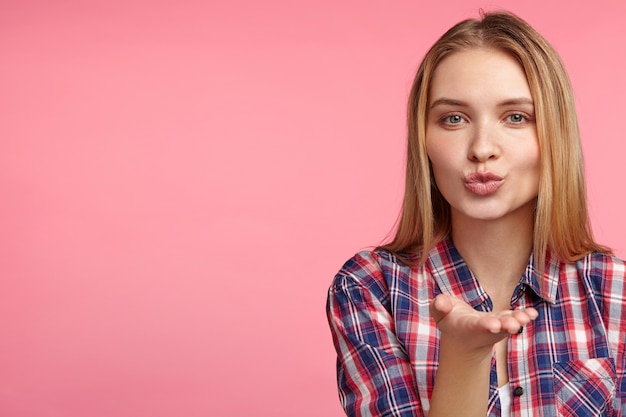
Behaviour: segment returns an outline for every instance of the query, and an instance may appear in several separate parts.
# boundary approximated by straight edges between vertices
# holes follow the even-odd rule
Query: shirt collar
[[[539,280],[539,272],[535,266],[533,255],[531,255],[524,274],[520,283],[525,284],[539,297],[548,302],[553,304],[556,302],[558,283],[561,266],[560,261],[548,251],[546,255],[546,259],[544,265],[543,277]]]
[[[484,291],[449,238],[440,242],[429,252],[428,261],[431,271],[438,285],[442,291],[460,298],[473,307],[490,302],[488,294]],[[542,280],[538,280],[538,272],[534,265],[533,256],[531,255],[524,273],[520,280],[518,287],[527,286],[540,298],[551,303],[556,301],[560,263],[548,251]]]

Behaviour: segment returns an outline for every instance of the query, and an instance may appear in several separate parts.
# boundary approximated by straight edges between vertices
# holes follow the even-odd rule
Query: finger
[[[439,323],[452,309],[452,301],[449,295],[444,294],[440,294],[432,301],[431,306],[431,313],[436,322]]]
[[[520,320],[512,314],[511,315],[507,315],[500,318],[500,320],[502,327],[502,331],[505,331],[511,334],[515,334],[519,332],[520,327],[521,327],[529,321],[528,316],[517,315],[521,318],[525,318],[524,320]]]
[[[539,315],[538,311],[534,308],[530,307],[522,310],[520,311],[523,311],[528,315],[531,320],[535,320],[538,316]]]
[[[481,319],[481,326],[486,330],[494,334],[496,334],[500,333],[504,331],[501,320],[496,317],[492,316],[488,316]]]
[[[521,309],[512,311],[511,316],[517,320],[519,324],[523,326],[527,324],[536,318],[538,314],[534,308],[529,309]]]

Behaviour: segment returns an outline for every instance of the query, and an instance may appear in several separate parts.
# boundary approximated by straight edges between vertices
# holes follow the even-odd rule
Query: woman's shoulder
[[[578,274],[589,278],[594,289],[601,292],[609,292],[613,294],[620,293],[626,293],[626,286],[623,284],[626,279],[626,263],[621,259],[610,254],[605,253],[593,252],[575,262]]]
[[[331,287],[331,291],[334,287],[341,286],[356,286],[370,289],[382,294],[387,292],[392,280],[403,279],[410,279],[413,269],[408,260],[410,260],[410,255],[405,256],[392,253],[386,249],[376,248],[378,249],[364,250],[358,252],[345,262],[334,278]]]
[[[595,274],[606,275],[613,275],[617,274],[623,276],[626,272],[624,260],[621,259],[611,254],[596,252],[592,252],[576,262],[577,268],[588,270]]]

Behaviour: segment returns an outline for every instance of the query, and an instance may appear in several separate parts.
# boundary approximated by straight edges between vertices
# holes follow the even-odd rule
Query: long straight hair
[[[609,249],[596,243],[593,238],[587,209],[582,150],[571,84],[559,56],[543,37],[526,22],[509,12],[481,13],[481,20],[469,19],[458,23],[444,34],[428,51],[419,68],[413,83],[408,102],[408,143],[404,200],[393,240],[380,248],[391,251],[405,260],[414,259],[410,254],[418,254],[417,264],[425,263],[427,252],[451,233],[451,208],[435,185],[425,143],[429,91],[434,71],[444,58],[456,52],[476,48],[485,48],[504,52],[515,58],[523,67],[534,103],[536,123],[541,159],[540,183],[534,225],[533,250],[536,267],[543,271],[548,250],[562,261],[574,261],[593,251],[610,253]]]

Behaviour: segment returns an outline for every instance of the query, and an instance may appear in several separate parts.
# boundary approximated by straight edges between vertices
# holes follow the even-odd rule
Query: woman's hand
[[[476,311],[461,299],[445,294],[441,294],[435,298],[431,304],[431,312],[442,334],[442,338],[446,339],[448,343],[452,343],[466,351],[491,349],[494,344],[511,334],[518,333],[520,329],[538,316],[537,311],[533,308],[492,312],[484,312]]]
[[[434,299],[430,306],[432,315],[441,333],[438,370],[431,400],[431,407],[429,415],[433,417],[462,415],[467,416],[485,416],[490,385],[490,374],[494,345],[512,334],[519,332],[520,328],[536,318],[539,313],[533,308],[492,312],[483,312],[477,311],[460,299],[446,294],[441,294]]]

